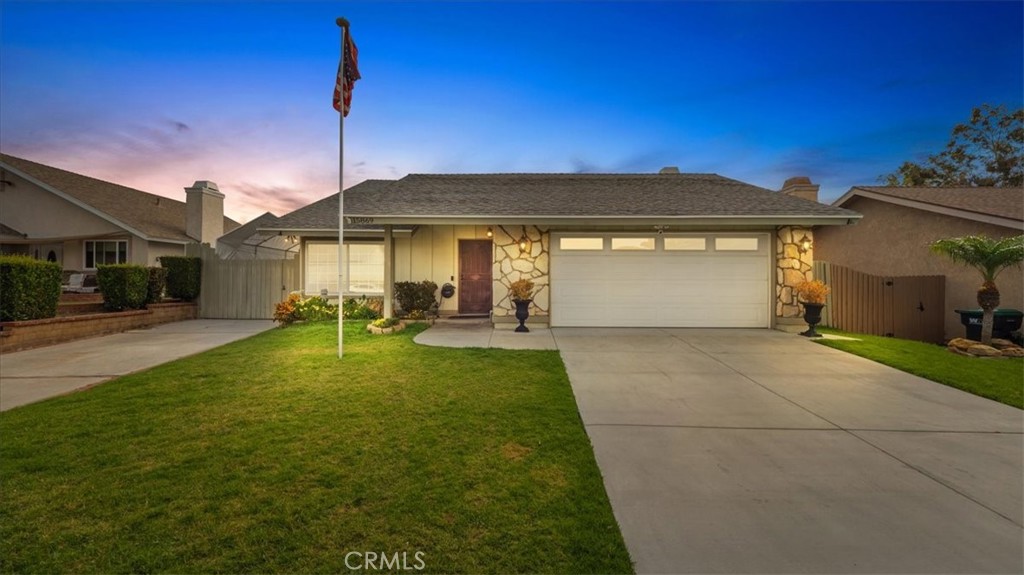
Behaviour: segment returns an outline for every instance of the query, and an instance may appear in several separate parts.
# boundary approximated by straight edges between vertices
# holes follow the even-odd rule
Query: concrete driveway
[[[148,328],[74,341],[36,349],[5,353],[0,356],[0,411],[86,388],[119,376],[145,369],[183,357],[196,354],[271,329],[275,324],[269,320],[222,320],[200,319],[163,324]]]
[[[561,353],[615,513],[639,573],[1020,573],[1024,571],[1023,412],[783,333],[762,330],[583,329],[556,328],[552,331]]]

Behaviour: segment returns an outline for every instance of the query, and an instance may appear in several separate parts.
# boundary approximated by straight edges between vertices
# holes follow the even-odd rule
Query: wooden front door
[[[459,240],[459,277],[458,296],[460,314],[488,314],[492,308],[492,240]]]

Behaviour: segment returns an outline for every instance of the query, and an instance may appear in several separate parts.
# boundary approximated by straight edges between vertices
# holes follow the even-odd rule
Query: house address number
[[[374,223],[374,218],[364,217],[348,217],[346,219],[348,223],[355,224],[370,224]]]

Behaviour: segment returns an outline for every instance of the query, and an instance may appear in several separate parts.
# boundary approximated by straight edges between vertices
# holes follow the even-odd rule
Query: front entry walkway
[[[459,319],[455,320],[439,320],[432,326],[414,338],[415,343],[435,347],[450,347],[461,348],[466,347],[551,350],[557,349],[551,330],[547,328],[531,327],[529,333],[515,333],[512,328],[504,329],[494,329],[489,319]]]
[[[551,331],[562,356],[617,519],[638,573],[1021,573],[1024,568],[1022,411],[793,336],[770,330],[655,329],[555,329]]]

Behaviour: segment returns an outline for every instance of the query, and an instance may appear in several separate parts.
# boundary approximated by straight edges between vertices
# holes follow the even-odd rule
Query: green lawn
[[[864,357],[922,377],[1015,407],[1024,409],[1024,360],[1016,358],[973,358],[951,353],[944,346],[915,341],[851,333],[825,328],[818,328],[822,332],[857,338],[859,342],[829,339],[817,339],[818,343]]]
[[[411,343],[418,326],[392,336],[367,336],[361,322],[346,325],[346,359],[337,360],[335,324],[309,324],[280,329],[81,392],[0,414],[0,569],[4,572],[337,572],[364,566],[365,554],[405,555],[410,572],[422,562],[424,572],[508,572],[607,573],[632,571],[558,352],[426,348]]]

